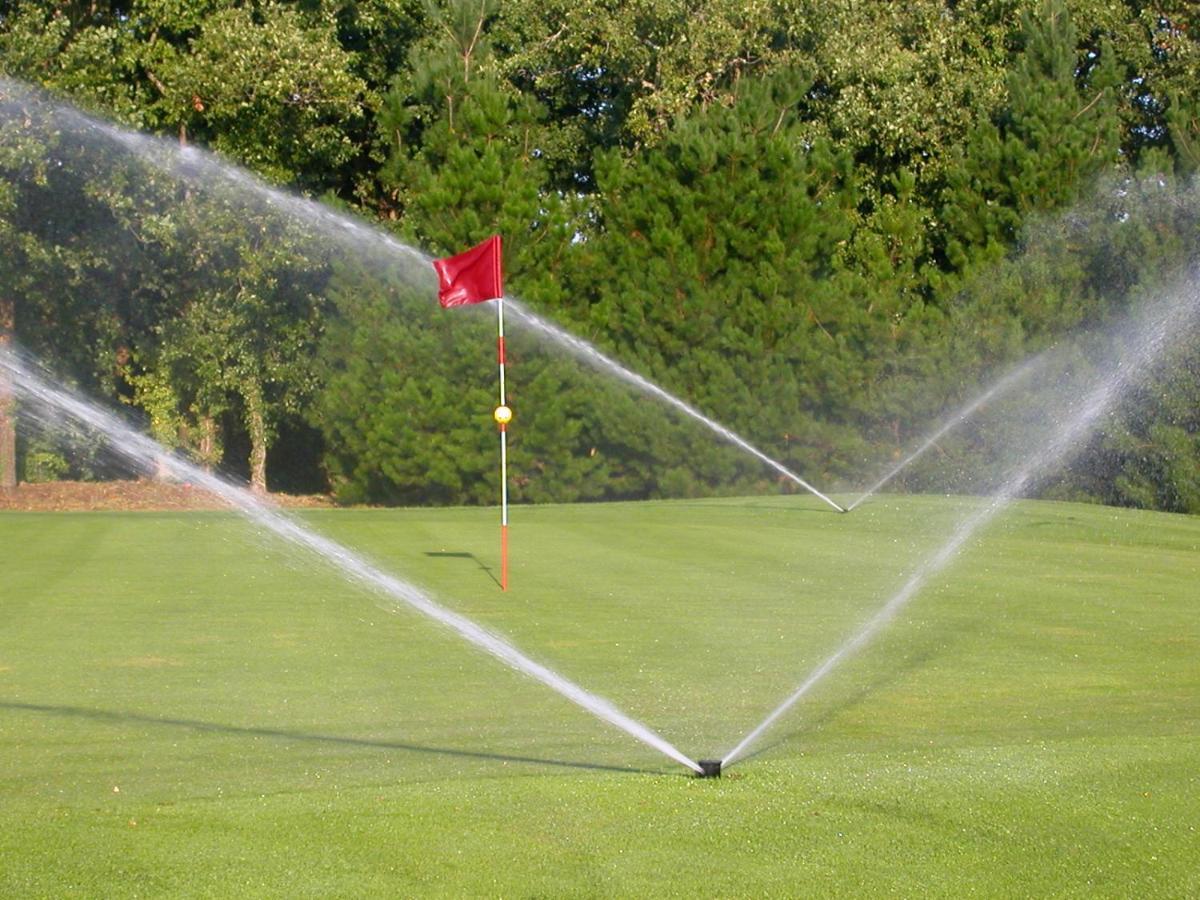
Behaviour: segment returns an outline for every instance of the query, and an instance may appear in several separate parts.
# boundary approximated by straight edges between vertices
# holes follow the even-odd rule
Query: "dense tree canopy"
[[[266,484],[328,487],[348,501],[490,503],[493,461],[488,315],[439,313],[429,279],[289,220],[287,212],[207,185],[55,114],[31,84],[102,118],[220,154],[273,184],[319,198],[433,253],[452,253],[500,231],[510,289],[530,303],[822,483],[852,480],[895,455],[984,380],[1079,329],[1104,325],[1168,283],[1198,250],[1190,181],[1200,166],[1200,12],[1184,0],[922,0],[872,4],[821,0],[123,0],[94,3],[1,1],[0,80],[0,341],[17,340],[89,390],[126,404],[162,442]],[[678,419],[519,333],[513,337],[514,496],[532,501],[667,496],[768,488],[774,477]],[[1185,355],[1149,382],[1048,492],[1121,503],[1200,512],[1197,357]],[[33,434],[15,446],[6,386],[0,383],[0,478],[103,475]],[[962,433],[909,477],[913,488],[972,488],[951,473],[965,455],[1015,436],[983,430]]]

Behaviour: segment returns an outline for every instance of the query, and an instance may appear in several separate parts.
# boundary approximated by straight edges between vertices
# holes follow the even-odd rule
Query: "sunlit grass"
[[[685,895],[928,894],[1184,896],[1200,891],[1195,861],[1200,843],[1200,520],[1065,504],[1021,503],[999,518],[874,642],[832,674],[721,781],[703,781],[407,611],[397,611],[225,514],[9,514],[0,517],[0,865],[0,895]],[[513,512],[511,591],[499,592],[495,513],[487,510],[332,511],[307,514],[314,527],[360,550],[636,716],[693,757],[720,756],[893,592],[920,558],[944,541],[975,501],[949,498],[880,498],[843,517],[805,498],[768,499],[519,508]]]

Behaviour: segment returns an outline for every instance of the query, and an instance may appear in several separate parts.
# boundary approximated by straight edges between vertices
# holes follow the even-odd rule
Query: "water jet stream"
[[[972,537],[1019,497],[1034,479],[1069,456],[1120,396],[1169,345],[1176,344],[1188,333],[1200,308],[1200,296],[1194,283],[1189,283],[1164,302],[1165,308],[1124,343],[1125,352],[1112,373],[1083,397],[1071,414],[1044,445],[1020,466],[983,506],[962,522],[949,540],[917,568],[897,593],[839,647],[813,670],[788,697],[721,758],[721,767],[725,769],[744,756],[756,741],[831,671],[874,638],[927,583],[953,560]]]
[[[506,298],[506,302],[517,317],[530,327],[569,350],[577,357],[652,396],[697,421],[716,434],[767,465],[837,510],[844,513],[848,511],[794,472],[756,448],[736,433],[707,416],[687,403],[605,355],[587,341],[570,334],[541,318],[513,299]]]
[[[1006,393],[1022,381],[1045,362],[1045,354],[1041,354],[1028,360],[999,379],[988,389],[977,396],[950,417],[937,429],[928,435],[917,448],[883,475],[846,508],[847,512],[852,511],[865,500],[872,496],[931,448],[945,434],[968,418],[989,400]]]
[[[198,189],[211,188],[214,182],[229,189],[239,203],[254,198],[286,219],[312,225],[354,255],[375,254],[387,260],[401,259],[413,264],[404,276],[428,282],[431,301],[435,294],[432,257],[378,229],[311,200],[272,187],[244,169],[222,161],[203,150],[126,129],[95,119],[69,106],[48,101],[30,89],[0,75],[0,115],[15,115],[7,110],[6,94],[48,107],[50,117],[77,134],[94,136],[118,147],[165,174],[193,183]],[[595,369],[614,376],[690,418],[768,466],[840,512],[848,511],[794,472],[729,429],[656,384],[615,361],[588,342],[543,319],[509,296],[504,300],[518,322],[549,339]]]
[[[533,678],[584,709],[698,774],[702,768],[655,732],[617,709],[611,702],[593,694],[532,659],[500,637],[467,618],[436,603],[428,594],[411,584],[385,572],[347,548],[312,531],[290,517],[259,500],[247,490],[222,479],[174,455],[158,443],[123,424],[116,416],[37,374],[7,349],[0,347],[0,378],[11,379],[18,399],[54,411],[104,436],[113,450],[143,471],[154,471],[161,465],[174,477],[215,495],[257,526],[270,531],[276,537],[313,555],[350,580],[389,600],[396,609],[405,605],[455,632],[466,641],[527,676]]]

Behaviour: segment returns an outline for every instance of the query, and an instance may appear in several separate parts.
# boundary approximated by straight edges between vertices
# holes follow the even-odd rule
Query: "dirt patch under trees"
[[[13,511],[157,511],[221,509],[229,508],[220,499],[203,490],[188,484],[139,479],[101,482],[73,482],[21,483],[13,490],[0,490],[0,510]],[[333,506],[329,497],[316,495],[303,496],[271,494],[268,500],[285,507],[310,507]]]

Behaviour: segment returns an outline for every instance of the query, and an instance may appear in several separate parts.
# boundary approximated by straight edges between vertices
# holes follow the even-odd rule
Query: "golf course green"
[[[0,897],[322,896],[976,896],[1183,897],[1200,895],[1200,518],[1072,504],[1024,501],[1005,511],[924,587],[880,635],[837,667],[721,779],[702,779],[414,613],[349,581],[228,513],[1,513],[0,529]],[[881,496],[842,516],[810,497],[780,497],[513,508],[509,592],[500,592],[495,509],[313,510],[304,523],[375,561],[641,721],[693,758],[720,758],[874,613],[982,501],[971,498]]]

